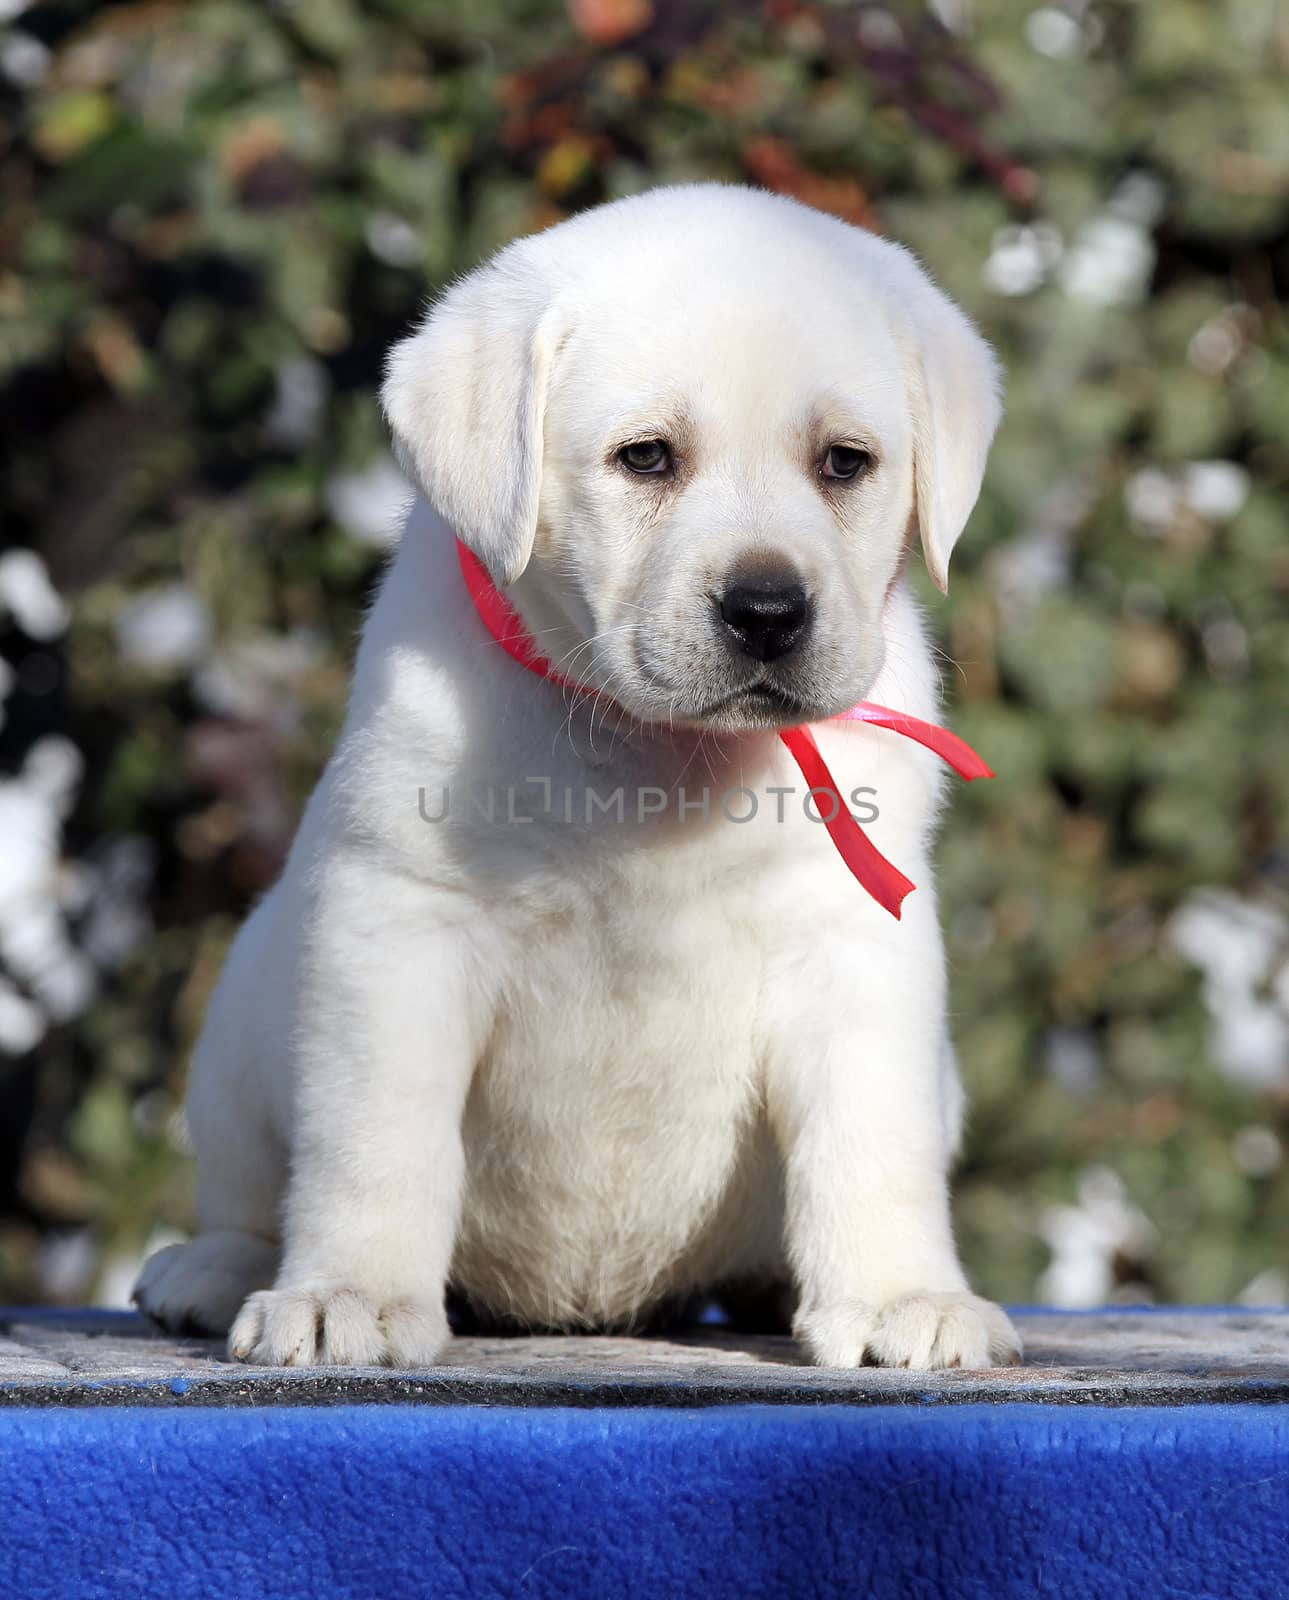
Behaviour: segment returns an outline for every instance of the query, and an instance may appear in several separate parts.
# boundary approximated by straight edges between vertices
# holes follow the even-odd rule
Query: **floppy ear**
[[[977,500],[991,443],[1001,416],[1001,373],[994,354],[965,314],[910,261],[912,270],[905,307],[911,322],[913,345],[910,355],[910,390],[913,404],[915,513],[928,571],[942,592],[947,592],[949,558]]]
[[[554,344],[546,294],[532,273],[515,271],[502,259],[474,272],[452,288],[432,310],[417,332],[395,347],[388,360],[381,399],[401,465],[440,514],[502,584],[513,582],[527,566],[536,532],[542,468],[545,397]]]

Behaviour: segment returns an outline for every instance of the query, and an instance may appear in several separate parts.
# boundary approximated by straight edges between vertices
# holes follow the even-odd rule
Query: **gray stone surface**
[[[802,1364],[792,1340],[708,1330],[667,1338],[553,1337],[457,1337],[439,1365],[410,1374],[378,1369],[259,1369],[226,1362],[218,1342],[161,1335],[132,1313],[0,1310],[0,1405],[380,1403],[621,1406],[625,1405],[694,1406],[739,1403],[927,1404],[972,1401],[1074,1404],[1147,1404],[1289,1401],[1289,1310],[1169,1310],[1015,1314],[1027,1350],[1023,1366],[986,1372],[909,1373],[905,1371],[816,1369]]]

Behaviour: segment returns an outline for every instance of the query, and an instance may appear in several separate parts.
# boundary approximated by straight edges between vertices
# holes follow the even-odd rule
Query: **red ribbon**
[[[916,886],[877,850],[843,803],[837,786],[808,725],[782,729],[779,735],[812,790],[826,791],[834,803],[832,816],[824,816],[825,827],[847,867],[877,903],[899,920],[903,900]],[[467,590],[489,633],[516,662],[545,679],[580,693],[595,693],[558,673],[544,657],[540,656],[521,619],[492,581],[480,559],[458,540],[458,555]],[[966,742],[945,728],[865,700],[830,721],[865,721],[909,737],[937,754],[965,780],[994,777],[992,770]]]

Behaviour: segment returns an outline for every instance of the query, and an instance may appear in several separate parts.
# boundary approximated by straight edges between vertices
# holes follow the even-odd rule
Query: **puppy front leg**
[[[434,926],[432,908],[402,885],[366,882],[360,902],[322,904],[302,972],[292,1101],[291,1168],[285,1207],[282,1263],[273,1288],[250,1295],[232,1327],[228,1347],[232,1357],[265,1365],[418,1365],[433,1362],[449,1336],[443,1296],[458,1224],[464,1174],[460,1119],[485,1026],[467,942],[460,933]]]
[[[953,1240],[947,1175],[954,1143],[952,1061],[946,1050],[938,933],[929,927],[921,940],[907,924],[896,935],[924,957],[917,970],[898,952],[885,961],[854,945],[819,955],[819,969],[785,987],[781,999],[786,1027],[769,1076],[769,1111],[785,1164],[787,1249],[800,1297],[794,1331],[815,1363],[828,1366],[984,1367],[1013,1361],[1020,1345],[1003,1311],[970,1292]]]

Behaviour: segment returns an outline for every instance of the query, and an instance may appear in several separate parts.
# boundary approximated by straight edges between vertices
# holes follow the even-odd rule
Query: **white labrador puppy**
[[[934,719],[938,675],[902,571],[912,530],[938,583],[975,500],[999,411],[995,362],[970,324],[900,247],[783,199],[735,187],[663,189],[607,206],[514,244],[454,286],[390,359],[383,398],[402,459],[422,492],[364,631],[346,725],[279,881],[234,943],[196,1054],[187,1112],[199,1165],[199,1236],[148,1261],[136,1298],[162,1324],[230,1331],[232,1355],[263,1364],[432,1363],[446,1341],[445,1285],[489,1315],[555,1329],[631,1325],[668,1299],[737,1278],[791,1281],[798,1338],[817,1363],[984,1366],[1013,1358],[1018,1339],[1003,1312],[969,1292],[952,1235],[947,1179],[963,1101],[946,1029],[946,979],[929,856],[942,782],[935,756],[889,731],[848,724],[814,730],[843,791],[874,790],[873,842],[921,885],[896,922],[856,882],[802,802],[804,786],[775,729],[825,720],[864,698]],[[480,556],[546,657],[594,693],[577,695],[524,669],[492,641],[464,587],[452,531]]]

